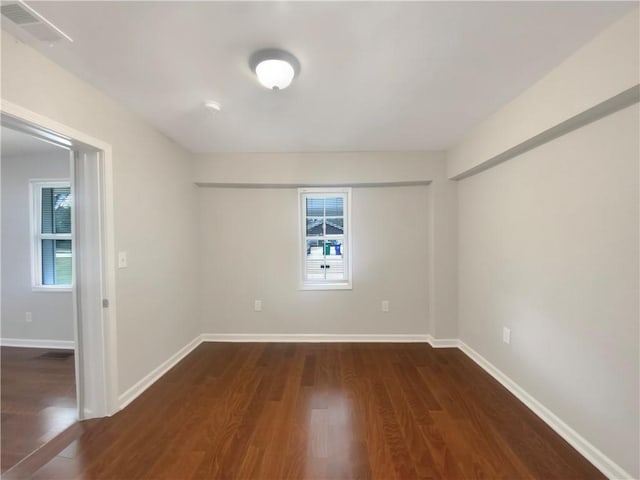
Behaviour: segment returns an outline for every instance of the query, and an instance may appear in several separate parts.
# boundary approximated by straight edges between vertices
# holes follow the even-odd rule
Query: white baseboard
[[[20,339],[10,338],[2,338],[0,341],[0,346],[11,347],[40,348],[45,349],[75,349],[75,341],[53,340]]]
[[[407,335],[383,334],[366,335],[354,334],[202,334],[202,340],[208,342],[266,342],[299,343],[401,343],[426,343],[430,341],[430,336],[426,334]]]
[[[429,335],[428,342],[433,348],[459,348],[459,339],[437,339]]]
[[[259,343],[264,342],[301,343],[428,343],[435,348],[457,348],[459,344],[458,339],[437,339],[428,334],[202,334],[203,341],[212,342],[252,342]]]
[[[119,396],[119,403],[120,409],[124,408],[141,394],[198,346],[202,341],[202,336],[199,335],[164,362]]]
[[[633,477],[569,426],[521,387],[514,381],[481,355],[465,343],[459,339],[458,347],[469,357],[513,394],[574,448],[605,475],[610,479],[632,479]]]

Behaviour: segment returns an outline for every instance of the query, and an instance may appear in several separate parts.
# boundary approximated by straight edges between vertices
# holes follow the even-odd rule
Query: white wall
[[[353,290],[327,291],[302,291],[298,289],[300,267],[298,209],[298,194],[295,188],[264,189],[248,188],[202,188],[199,193],[201,214],[203,331],[208,333],[285,334],[401,334],[426,335],[428,331],[428,187],[424,186],[403,187],[354,188],[352,192],[352,233]],[[390,313],[381,313],[381,300],[390,300]],[[262,299],[263,312],[253,311],[254,299]]]
[[[3,31],[2,36],[2,98],[106,142],[112,145],[114,183],[115,247],[128,253],[128,268],[117,270],[116,280],[119,393],[123,392],[165,361],[199,334],[197,296],[196,188],[193,184],[191,154],[90,85],[79,79]]]
[[[459,183],[459,319],[460,337],[574,429],[632,475],[640,475],[638,460],[639,349],[638,345],[639,185],[639,110],[636,104]],[[501,343],[502,326],[512,328],[511,345]]]
[[[69,179],[70,173],[69,152],[60,149],[47,154],[15,157],[1,157],[1,174],[2,182],[1,195],[2,213],[1,220],[2,244],[1,337],[5,339],[74,341],[72,292],[32,292],[31,265],[30,197],[29,180],[38,178],[43,179]],[[24,320],[26,312],[32,312],[32,322],[28,323]]]
[[[443,152],[345,152],[341,153],[217,154],[196,156],[195,181],[202,185],[232,185],[257,186],[363,184],[417,182],[430,182],[428,186],[405,187],[358,188],[354,190],[353,233],[365,243],[354,245],[354,290],[350,292],[297,292],[297,257],[295,253],[271,252],[285,269],[280,275],[294,275],[274,293],[274,303],[282,309],[290,307],[295,309],[294,316],[307,315],[309,303],[321,298],[331,298],[341,310],[334,321],[327,322],[312,314],[306,325],[286,320],[290,314],[272,318],[265,311],[259,318],[270,322],[236,325],[235,316],[255,318],[252,313],[253,301],[260,292],[259,286],[269,281],[275,273],[264,266],[255,281],[250,279],[250,272],[232,282],[210,278],[219,275],[211,257],[205,263],[203,305],[204,332],[209,333],[266,333],[272,327],[275,333],[342,333],[430,334],[438,338],[455,338],[457,334],[455,261],[456,253],[456,183],[447,179]],[[202,238],[203,251],[210,252],[222,241],[225,254],[218,265],[229,265],[255,253],[244,236],[253,233],[236,222],[249,215],[261,224],[260,236],[274,236],[297,251],[297,203],[294,190],[272,189],[244,189],[248,197],[259,200],[257,209],[266,216],[266,208],[280,216],[283,211],[288,212],[276,229],[249,208],[242,195],[229,190],[201,187],[201,216],[204,220]],[[415,228],[418,243],[411,243],[420,254],[413,262],[408,262],[406,250],[395,248],[396,240],[379,231],[378,223],[371,219],[372,207],[388,209],[392,206],[397,210],[390,221],[397,222],[396,229],[408,232]],[[389,252],[402,257],[392,282],[381,278],[376,270],[369,267],[375,255],[387,258]],[[372,313],[377,317],[382,299],[389,299],[393,305],[391,313],[377,320],[361,318],[364,312]],[[210,217],[242,234],[239,240],[227,237],[210,224]],[[220,298],[223,304],[233,298],[233,304],[220,316],[216,306],[216,288],[221,288]],[[379,245],[385,245],[384,251],[370,250],[368,240],[380,236]],[[236,329],[250,326],[255,332],[241,332]],[[413,238],[402,238],[401,242],[416,242]],[[387,208],[381,203],[383,198],[391,203]],[[407,279],[415,277],[417,288]],[[413,200],[422,207],[410,207]],[[244,292],[246,282],[253,286]],[[230,268],[223,268],[226,276]]]

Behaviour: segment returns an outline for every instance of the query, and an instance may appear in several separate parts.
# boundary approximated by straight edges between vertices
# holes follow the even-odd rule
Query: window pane
[[[55,285],[55,240],[42,240],[42,285]]]
[[[41,223],[42,233],[55,234],[71,234],[71,199],[69,187],[57,187],[55,188],[43,188],[41,195],[41,213],[42,221]]]
[[[71,285],[72,275],[72,253],[71,240],[56,240],[56,285]]]
[[[321,218],[307,218],[306,223],[306,236],[323,236],[323,222]]]
[[[325,220],[326,224],[326,235],[340,235],[344,234],[344,218],[328,218]]]
[[[54,223],[55,233],[60,234],[71,234],[71,204],[70,187],[65,187],[63,188],[53,188],[53,201]]]
[[[306,216],[324,216],[324,198],[312,198],[306,197]]]
[[[325,261],[325,257],[324,253],[325,249],[325,242],[321,240],[306,240],[306,258],[305,256],[307,280],[325,280],[325,271],[324,267]]]
[[[345,273],[344,250],[344,239],[326,240],[306,240],[306,264],[307,280],[325,280],[341,281],[346,279]]]
[[[328,217],[333,216],[343,216],[343,205],[344,201],[343,197],[330,197],[325,199],[325,209],[326,213],[324,214]]]
[[[53,211],[53,188],[43,188],[41,191],[41,223],[42,233],[54,233],[53,228],[53,220],[54,216]]]
[[[333,281],[341,281],[346,279],[345,275],[344,258],[344,243],[343,238],[339,240],[332,240],[325,242],[330,245],[325,245],[325,279]]]
[[[42,285],[71,285],[72,277],[72,249],[71,240],[42,240]]]

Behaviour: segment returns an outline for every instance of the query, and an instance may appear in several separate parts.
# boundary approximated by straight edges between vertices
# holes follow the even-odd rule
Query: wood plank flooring
[[[111,418],[99,420],[86,429],[67,448],[32,475],[33,479],[374,479],[586,479],[605,478],[600,473],[513,396],[457,349],[435,349],[423,344],[272,344],[204,343],[195,350],[128,407]]]
[[[75,381],[75,370],[73,350],[50,350],[38,348],[1,347],[1,394],[0,399],[1,421],[1,452],[0,465],[3,473],[74,423],[77,419]]]

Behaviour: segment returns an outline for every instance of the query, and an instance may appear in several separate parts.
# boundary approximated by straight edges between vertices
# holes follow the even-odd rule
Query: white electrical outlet
[[[255,300],[254,303],[254,311],[258,312],[262,311],[262,301],[260,300]]]
[[[127,252],[125,251],[120,251],[122,252],[118,252],[118,268],[126,268],[127,266]]]
[[[502,338],[504,343],[509,344],[510,344],[511,331],[509,328],[505,327],[503,327],[503,331]]]
[[[26,312],[25,317],[25,321],[28,323],[32,322],[32,312]]]
[[[387,300],[383,300],[381,303],[381,308],[382,312],[386,312],[385,313],[389,312],[389,301]]]

